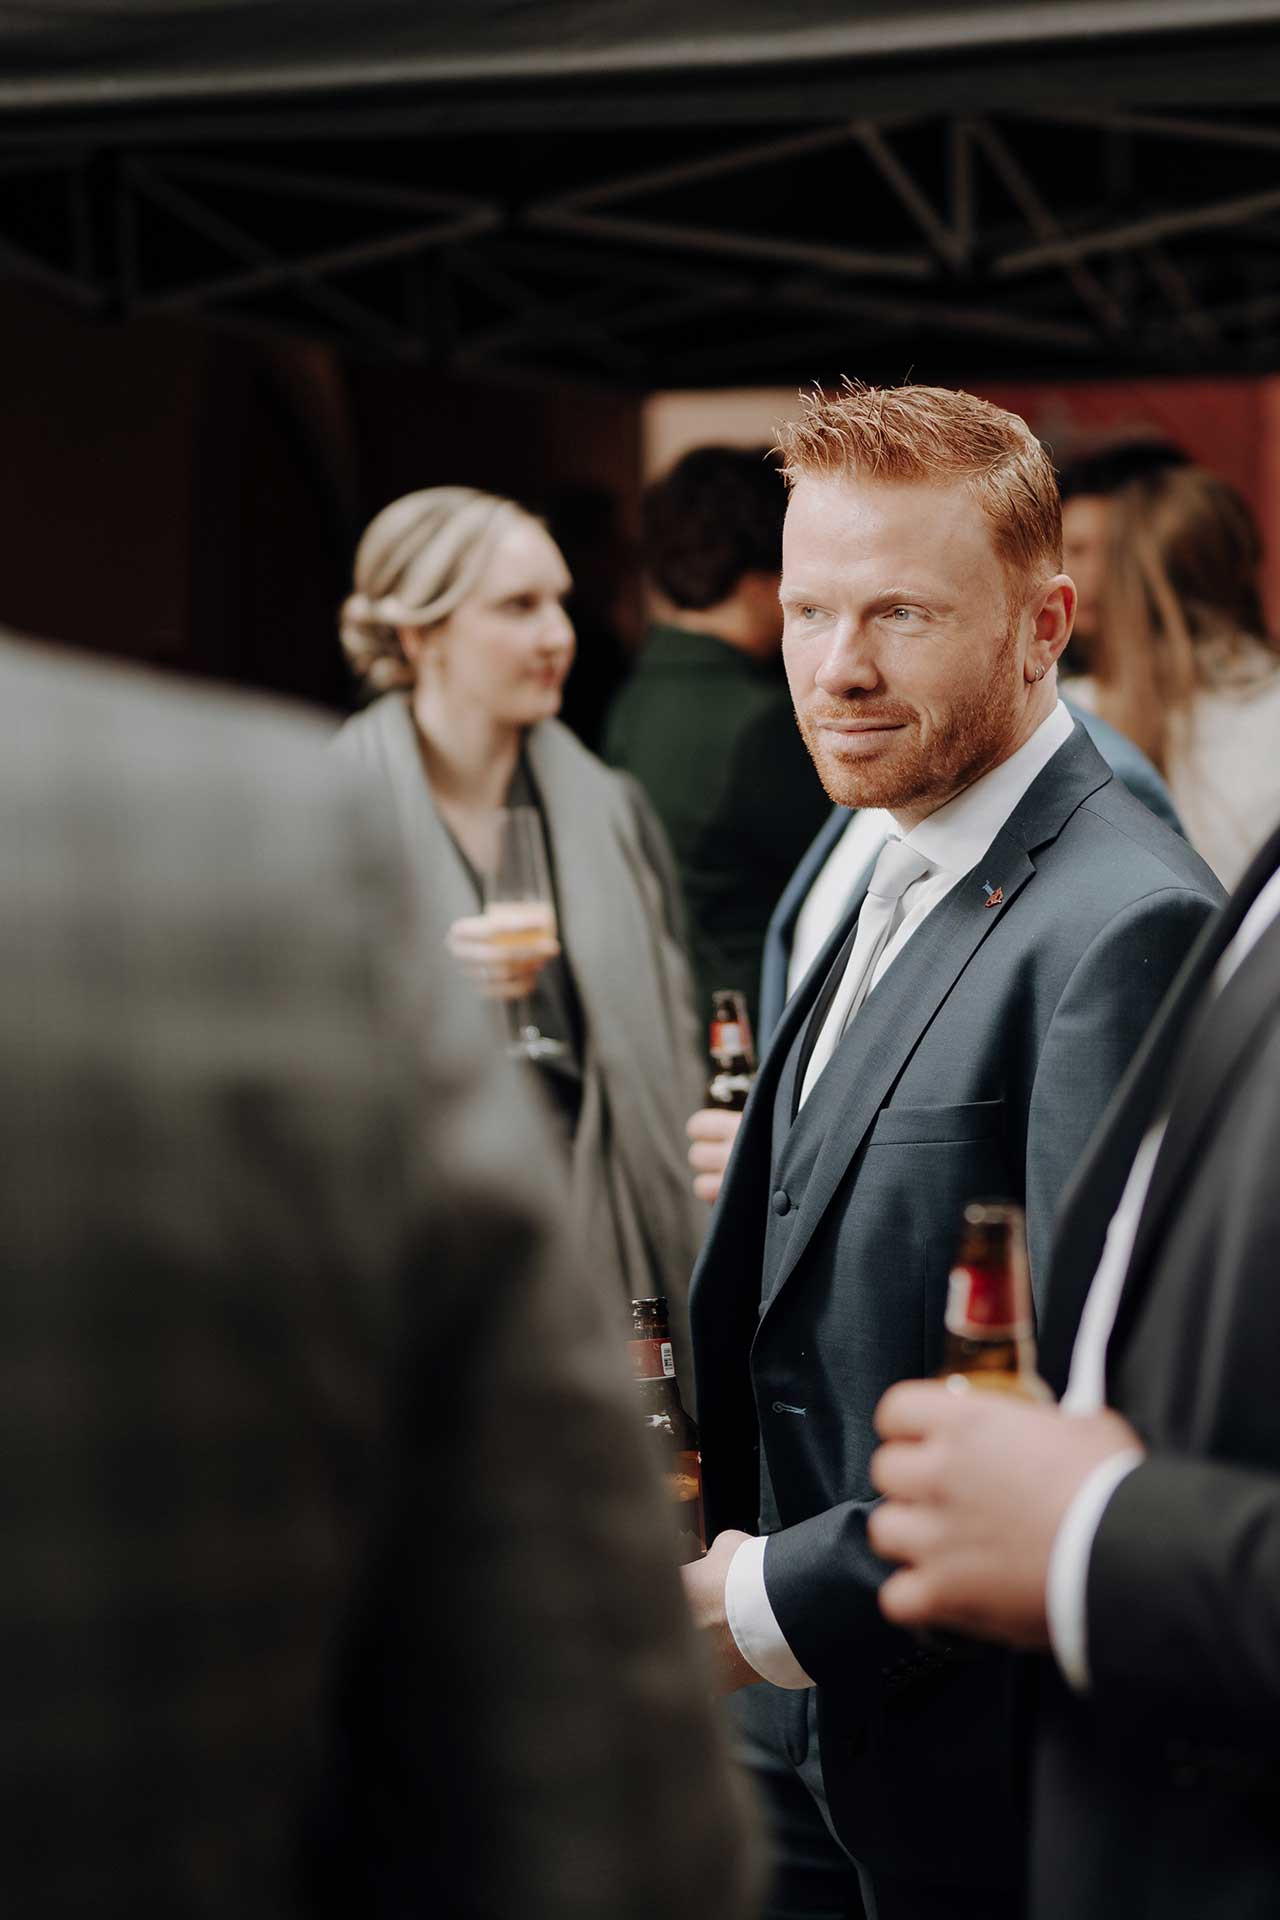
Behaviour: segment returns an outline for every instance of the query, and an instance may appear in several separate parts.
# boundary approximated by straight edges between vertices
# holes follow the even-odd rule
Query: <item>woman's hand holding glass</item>
[[[515,904],[494,902],[484,913],[457,919],[448,930],[447,945],[475,989],[485,998],[516,1003],[531,993],[544,966],[560,954],[553,910],[537,902]]]
[[[491,855],[482,876],[484,912],[454,921],[448,936],[449,947],[484,997],[507,1003],[510,1055],[530,1061],[552,1061],[566,1055],[565,1042],[540,1032],[529,997],[543,968],[560,953],[555,906],[540,815],[533,806],[518,806],[494,811]]]

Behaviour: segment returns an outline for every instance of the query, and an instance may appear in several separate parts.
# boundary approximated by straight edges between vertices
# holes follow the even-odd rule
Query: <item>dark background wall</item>
[[[190,601],[194,479],[197,465],[197,418],[209,371],[208,347],[200,333],[158,323],[100,330],[27,291],[5,290],[0,301],[0,366],[4,368],[0,439],[0,619],[21,630],[174,665],[187,661],[191,643]]]
[[[593,389],[486,386],[416,368],[361,365],[317,344],[212,332],[188,321],[98,325],[28,290],[0,292],[0,351],[7,371],[0,483],[0,619],[17,631],[344,708],[353,700],[334,627],[358,533],[379,506],[413,488],[454,481],[512,494],[551,516],[580,578],[578,617],[585,640],[635,626],[631,555],[640,480],[640,401]],[[580,693],[589,694],[594,664],[584,646]]]

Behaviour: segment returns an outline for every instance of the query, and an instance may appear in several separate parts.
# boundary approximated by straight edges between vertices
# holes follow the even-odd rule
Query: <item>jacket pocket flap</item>
[[[977,1141],[999,1137],[1003,1131],[1005,1101],[984,1102],[936,1107],[905,1107],[891,1106],[881,1110],[869,1134],[868,1144],[927,1144]]]

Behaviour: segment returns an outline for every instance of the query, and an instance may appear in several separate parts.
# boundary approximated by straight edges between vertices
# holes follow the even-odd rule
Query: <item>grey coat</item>
[[[571,1167],[571,1220],[576,1243],[606,1288],[622,1301],[666,1293],[675,1319],[684,1322],[689,1279],[706,1224],[706,1209],[692,1196],[684,1122],[702,1101],[705,1077],[684,947],[680,885],[661,829],[636,783],[607,769],[557,721],[546,721],[532,728],[527,743],[528,762],[541,801],[557,887],[561,936],[584,1014],[583,1098]],[[387,694],[345,725],[340,745],[385,779],[418,886],[428,939],[442,940],[451,921],[476,909],[471,882],[433,803],[406,694]]]

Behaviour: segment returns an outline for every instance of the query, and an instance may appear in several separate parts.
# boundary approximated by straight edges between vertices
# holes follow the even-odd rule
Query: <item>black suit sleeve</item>
[[[1162,1717],[1201,1737],[1238,1739],[1266,1728],[1272,1748],[1280,1721],[1280,1473],[1157,1454],[1124,1480],[1108,1505],[1094,1543],[1087,1585],[1088,1644],[1092,1689],[1105,1702],[1159,1707]]]
[[[1102,1705],[1138,1711],[1153,1705],[1189,1736],[1222,1743],[1263,1742],[1274,1758],[1280,1719],[1280,1401],[1276,1381],[1280,1321],[1280,1020],[1252,1048],[1246,1077],[1218,1118],[1158,1266],[1149,1278],[1125,1370],[1158,1371],[1185,1427],[1185,1450],[1159,1449],[1119,1486],[1103,1514],[1090,1559],[1086,1618],[1092,1687]],[[1145,1412],[1138,1395],[1128,1410],[1141,1430]]]

